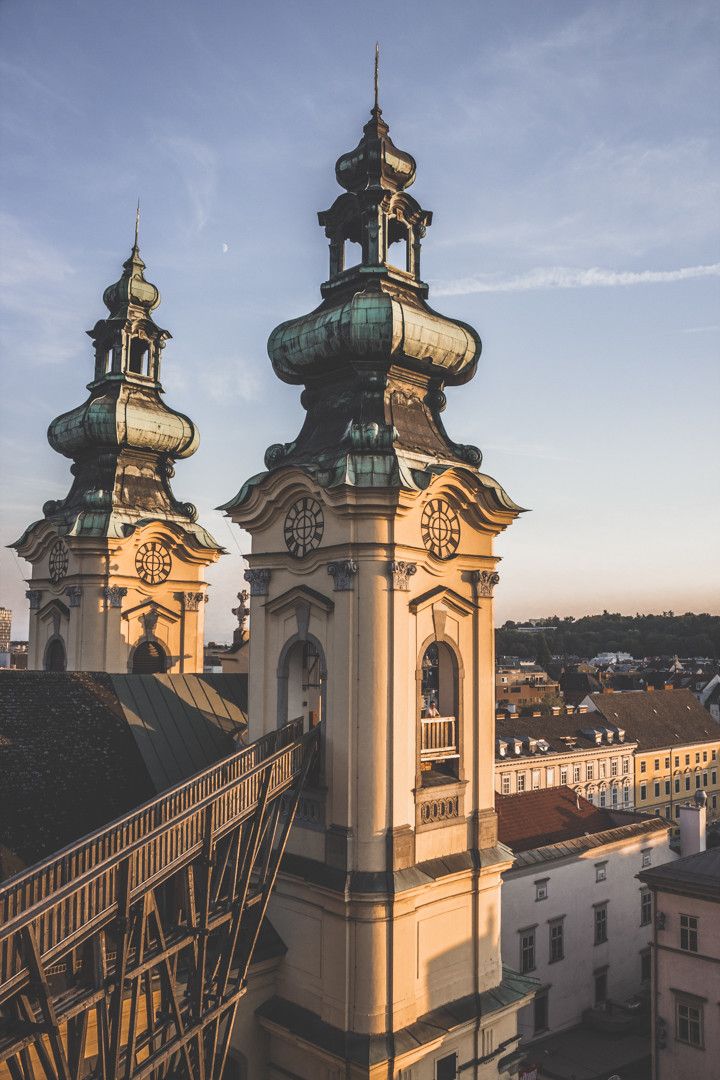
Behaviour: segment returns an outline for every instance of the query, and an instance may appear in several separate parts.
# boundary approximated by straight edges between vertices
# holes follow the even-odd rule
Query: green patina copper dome
[[[129,306],[139,307],[149,314],[160,304],[160,294],[158,288],[144,278],[145,265],[140,257],[137,242],[133,247],[130,257],[123,265],[123,273],[118,281],[106,288],[103,294],[103,301],[112,316],[125,312]]]
[[[443,425],[446,386],[464,384],[476,374],[482,341],[472,326],[434,311],[427,301],[429,291],[420,274],[421,246],[433,216],[405,191],[415,178],[416,165],[412,156],[394,145],[376,100],[358,146],[338,159],[335,175],[343,190],[329,209],[317,215],[330,245],[329,277],[321,286],[322,303],[313,311],[279,324],[269,336],[268,351],[275,372],[283,382],[304,386],[301,399],[306,415],[301,431],[292,442],[270,445],[264,459],[269,471],[292,465],[306,470],[322,486],[425,488],[440,471],[459,467],[478,472],[483,457],[478,447],[454,442]],[[241,504],[260,480],[258,475],[223,510]],[[346,267],[346,250],[355,251],[360,244],[360,262]]]
[[[311,314],[281,324],[271,334],[267,347],[276,374],[287,383],[303,384],[314,375],[324,377],[361,365],[373,364],[388,370],[394,363],[439,378],[448,383],[464,382],[473,375],[481,347],[479,336],[469,325],[441,316],[425,305],[421,306],[385,291],[368,288],[354,293],[343,302],[323,305]]]
[[[142,522],[161,520],[178,524],[198,547],[222,550],[196,521],[197,513],[194,505],[176,500],[170,484],[176,460],[192,456],[199,444],[199,430],[187,416],[168,407],[161,398],[160,367],[163,348],[171,335],[154,322],[151,314],[161,301],[158,288],[144,279],[145,266],[139,254],[136,229],[135,242],[120,279],[105,290],[103,298],[110,315],[98,321],[89,333],[95,348],[95,370],[86,402],[56,417],[49,426],[48,439],[53,449],[72,460],[73,483],[66,499],[49,501],[43,508],[45,519],[66,535],[122,537]]]
[[[48,439],[53,449],[67,457],[73,458],[93,448],[125,448],[167,454],[176,460],[192,456],[199,444],[199,433],[195,424],[185,415],[170,409],[156,396],[143,389],[131,388],[125,385],[91,397],[82,405],[54,419],[48,427]]]

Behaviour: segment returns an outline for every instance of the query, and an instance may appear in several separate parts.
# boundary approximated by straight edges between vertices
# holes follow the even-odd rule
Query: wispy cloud
[[[162,135],[157,137],[156,142],[172,160],[181,178],[191,205],[194,230],[200,233],[208,222],[215,197],[216,189],[217,162],[215,153],[205,142],[186,136]]]
[[[708,325],[693,327],[683,328],[681,332],[688,334],[694,334],[710,332],[715,332],[720,330],[720,324],[711,324],[713,325]]]
[[[64,254],[40,237],[20,219],[8,213],[0,213],[0,247],[4,253],[0,265],[0,308],[5,314],[2,339],[4,351],[9,355],[18,349],[31,354],[31,363],[65,363],[75,356],[82,345],[82,330],[78,326],[77,311],[73,311],[73,302],[77,302],[80,285],[76,271]]]
[[[518,292],[548,289],[607,287],[678,282],[693,279],[720,276],[720,262],[671,270],[620,271],[597,268],[580,269],[563,267],[542,267],[514,276],[486,274],[435,284],[433,291],[435,296],[462,295],[477,293]]]

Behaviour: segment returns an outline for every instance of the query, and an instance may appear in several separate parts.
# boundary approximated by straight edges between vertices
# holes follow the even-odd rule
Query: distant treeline
[[[509,621],[496,631],[496,650],[498,655],[510,655],[533,659],[542,658],[548,651],[554,656],[563,655],[590,658],[602,652],[627,652],[635,658],[685,656],[720,658],[720,617],[705,613],[676,615],[671,611],[658,615],[644,615],[626,616],[605,611],[599,615],[591,615],[578,618],[553,616],[542,621],[557,628],[546,633],[524,633],[515,629],[517,623]]]

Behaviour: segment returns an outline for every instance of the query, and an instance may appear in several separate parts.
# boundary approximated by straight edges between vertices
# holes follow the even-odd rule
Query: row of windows
[[[716,811],[718,804],[718,795],[712,795],[709,805],[712,811]],[[663,812],[666,819],[671,819],[671,807],[669,804],[664,806]],[[678,819],[680,817],[681,805],[682,804],[678,803],[675,806],[675,818]],[[654,812],[656,816],[660,816],[661,808],[659,807],[654,807]]]
[[[708,777],[710,777],[710,786],[717,787],[717,770],[713,770],[709,775],[707,771],[695,773],[695,789],[708,786]],[[639,797],[641,801],[647,800],[648,794],[648,783],[643,781],[640,785],[640,792]],[[654,798],[661,798],[661,781],[655,780],[653,784]],[[678,795],[681,791],[683,777],[674,777],[674,792]],[[692,787],[692,775],[689,773],[684,776],[684,789],[689,792]],[[667,779],[663,782],[664,788],[664,794],[667,796],[671,795],[671,780]]]
[[[640,763],[640,772],[648,772],[648,761],[643,759]],[[656,772],[660,771],[660,765],[661,759],[656,757],[653,763],[653,767]],[[675,768],[680,769],[680,754],[675,754]],[[701,751],[695,751],[695,765],[699,765],[699,759],[701,759]],[[703,764],[707,764],[708,756],[708,751],[702,751]],[[718,761],[718,753],[717,748],[712,753],[711,761]],[[690,765],[691,754],[684,754],[685,765]],[[664,762],[664,768],[670,769],[670,759],[668,755]]]
[[[543,878],[534,880],[536,902],[543,901],[549,898],[550,892],[549,886],[550,878]],[[608,862],[599,862],[594,864],[595,870],[595,877],[596,883],[605,882],[607,879],[607,872]],[[650,848],[641,851],[641,868],[646,868],[652,865],[652,853]],[[649,894],[649,890],[643,888],[642,892]]]
[[[618,805],[620,797],[619,793],[622,789],[624,803],[630,803],[630,782],[628,778],[623,782],[622,786],[618,783],[611,783],[610,789],[613,805]],[[501,780],[501,788],[502,794],[511,794],[513,773],[503,772]],[[523,772],[514,773],[516,780],[516,792],[520,793],[527,790],[527,774]],[[542,773],[540,769],[531,770],[531,790],[540,790],[541,786]],[[546,770],[545,787],[554,787],[556,780],[556,770],[549,766]],[[606,802],[608,786],[601,782],[598,786],[600,798],[600,805],[605,806]],[[568,771],[565,767],[559,770],[559,785],[568,785]],[[594,787],[590,786],[587,796],[590,802],[594,801]],[[580,782],[579,770],[576,766],[573,777],[573,783]],[[592,768],[588,765],[588,778],[592,780]]]
[[[537,963],[537,927],[530,927],[519,931],[520,969],[524,974],[535,970]],[[564,915],[548,921],[549,935],[548,962],[554,963],[564,959]],[[594,905],[594,945],[600,945],[608,941],[608,901]],[[697,919],[689,916],[681,916],[686,922],[681,924],[681,947],[687,951],[697,951],[697,940],[698,930]],[[649,889],[644,887],[640,889],[639,900],[640,907],[639,914],[641,926],[650,925],[652,918],[652,897]],[[536,883],[537,894],[535,899],[545,899],[547,895],[547,880]],[[598,882],[606,880],[606,864],[596,864],[596,878]]]

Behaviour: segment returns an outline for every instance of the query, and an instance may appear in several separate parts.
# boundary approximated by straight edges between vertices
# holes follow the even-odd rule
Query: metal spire
[[[140,216],[140,199],[138,198],[137,206],[136,211],[135,226],[134,247],[136,250],[138,247],[139,230]]]
[[[379,43],[376,41],[375,48],[374,73],[374,108],[379,110]]]

